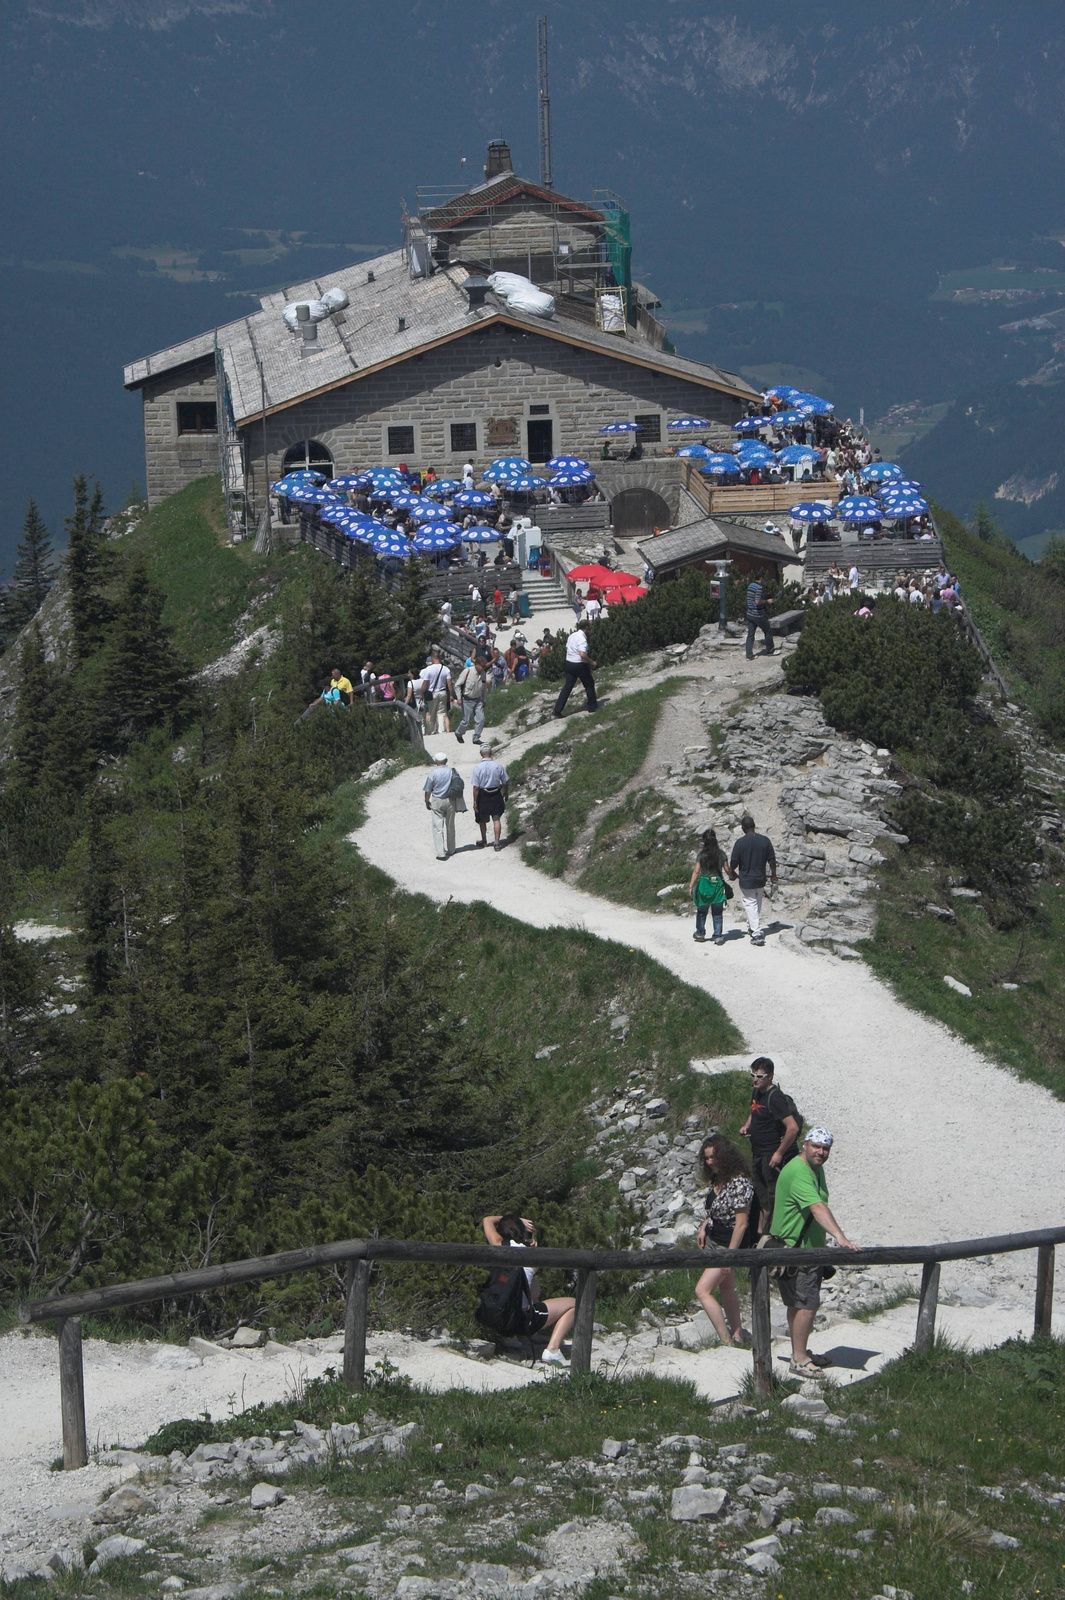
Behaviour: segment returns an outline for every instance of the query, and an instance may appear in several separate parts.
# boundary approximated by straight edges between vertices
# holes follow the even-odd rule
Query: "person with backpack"
[[[425,707],[425,733],[432,735],[439,731],[439,722],[443,722],[443,732],[450,732],[449,713],[452,695],[452,683],[450,669],[442,662],[440,650],[434,647],[431,653],[431,660],[421,673],[423,703]]]
[[[754,1202],[754,1191],[743,1154],[730,1139],[714,1132],[703,1141],[698,1158],[700,1179],[709,1185],[705,1199],[706,1219],[700,1228],[697,1240],[698,1249],[709,1251],[743,1248]],[[750,1336],[743,1328],[733,1269],[728,1267],[709,1267],[700,1275],[694,1293],[710,1320],[722,1346],[750,1346]]]
[[[472,660],[468,660],[455,685],[462,704],[462,718],[455,731],[455,737],[460,744],[464,743],[464,735],[472,722],[474,728],[473,743],[480,744],[484,728],[486,696],[488,692],[486,678],[487,660],[478,654]]]
[[[751,1063],[752,1097],[750,1112],[740,1131],[740,1136],[750,1138],[754,1188],[760,1207],[759,1232],[764,1233],[768,1228],[773,1211],[776,1186],[782,1167],[799,1153],[803,1120],[792,1098],[774,1084],[775,1068],[771,1058],[759,1057]]]
[[[467,810],[463,796],[464,784],[461,775],[451,766],[445,753],[436,753],[432,758],[434,766],[425,779],[424,790],[425,807],[432,815],[432,830],[437,860],[445,860],[455,852],[455,812]]]
[[[535,1268],[519,1265],[514,1268],[494,1268],[479,1294],[478,1320],[490,1331],[501,1337],[528,1337],[547,1328],[552,1329],[548,1342],[540,1357],[545,1364],[560,1367],[568,1365],[560,1347],[573,1326],[576,1302],[570,1295],[542,1300]],[[483,1217],[482,1227],[488,1243],[495,1246],[509,1245],[515,1249],[531,1249],[537,1246],[535,1223],[514,1213]]]
[[[754,643],[756,632],[761,630],[764,637],[764,655],[774,655],[775,649],[770,625],[768,603],[764,585],[757,577],[747,586],[746,612],[747,630],[745,650],[746,658],[751,661],[754,657]]]
[[[707,910],[711,911],[713,922],[713,938],[715,945],[724,945],[723,926],[724,908],[733,891],[725,883],[725,874],[733,875],[713,829],[706,829],[701,836],[701,848],[690,879],[689,888],[696,910],[696,926],[693,938],[698,942],[705,942]]]

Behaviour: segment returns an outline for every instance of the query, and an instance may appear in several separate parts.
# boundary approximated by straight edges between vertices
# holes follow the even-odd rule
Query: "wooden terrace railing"
[[[709,516],[755,514],[786,511],[800,500],[822,500],[833,503],[840,497],[840,486],[833,480],[803,479],[796,483],[749,486],[714,485],[709,478],[700,472],[698,462],[693,459],[685,459],[684,486]]]
[[[64,1469],[80,1468],[88,1462],[84,1395],[81,1317],[92,1314],[197,1294],[235,1284],[271,1279],[345,1263],[347,1280],[342,1379],[353,1388],[364,1387],[370,1265],[375,1261],[437,1265],[514,1265],[511,1249],[486,1245],[369,1239],[353,1239],[26,1303],[19,1308],[23,1324],[56,1321],[58,1333]],[[768,1399],[773,1383],[770,1317],[770,1268],[796,1265],[797,1251],[786,1249],[718,1251],[711,1257],[695,1249],[609,1251],[539,1248],[535,1265],[576,1271],[576,1315],[571,1338],[571,1371],[590,1371],[598,1273],[607,1271],[702,1270],[708,1265],[748,1268],[751,1272],[753,1377],[757,1395]],[[1034,1249],[1038,1252],[1033,1336],[1049,1336],[1051,1329],[1055,1246],[1065,1241],[1065,1226],[1002,1236],[924,1246],[880,1247],[856,1250],[802,1250],[801,1265],[847,1268],[886,1264],[921,1264],[922,1270],[914,1349],[927,1352],[933,1345],[941,1262]]]

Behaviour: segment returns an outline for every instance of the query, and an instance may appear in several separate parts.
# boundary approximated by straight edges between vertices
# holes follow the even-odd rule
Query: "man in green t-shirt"
[[[828,1232],[843,1249],[858,1249],[846,1237],[828,1206],[828,1189],[823,1170],[833,1143],[833,1135],[824,1127],[814,1127],[806,1132],[800,1156],[783,1166],[776,1187],[771,1232],[775,1239],[795,1248],[824,1249]],[[789,1372],[800,1378],[821,1378],[821,1358],[810,1357],[808,1342],[820,1301],[821,1267],[795,1267],[783,1272],[777,1282],[786,1308],[792,1351]]]

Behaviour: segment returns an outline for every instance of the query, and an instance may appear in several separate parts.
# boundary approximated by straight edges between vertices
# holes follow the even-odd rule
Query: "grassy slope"
[[[669,1432],[712,1436],[703,1452],[712,1467],[714,1449],[743,1442],[751,1453],[766,1452],[761,1470],[790,1481],[795,1498],[785,1515],[802,1519],[804,1532],[782,1537],[784,1571],[750,1585],[753,1600],[821,1600],[882,1592],[889,1583],[929,1598],[967,1594],[974,1600],[1032,1600],[1061,1594],[1063,1551],[1059,1518],[1025,1490],[1029,1483],[1048,1491],[1060,1471],[1065,1350],[1060,1342],[1014,1343],[975,1356],[944,1350],[897,1360],[871,1381],[833,1393],[831,1404],[851,1430],[846,1439],[818,1429],[814,1443],[793,1442],[784,1432],[795,1418],[775,1402],[757,1416],[723,1421],[685,1386],[648,1375],[620,1381],[592,1375],[495,1395],[411,1393],[388,1381],[358,1395],[332,1381],[315,1382],[298,1401],[258,1407],[217,1424],[218,1439],[276,1433],[300,1418],[323,1427],[333,1420],[365,1422],[368,1410],[395,1422],[416,1420],[423,1428],[405,1455],[361,1457],[359,1467],[302,1468],[281,1480],[289,1494],[315,1486],[343,1509],[346,1545],[382,1535],[392,1508],[429,1501],[442,1483],[457,1497],[442,1502],[443,1523],[419,1535],[417,1521],[403,1524],[420,1573],[444,1576],[472,1557],[527,1567],[529,1553],[520,1546],[568,1517],[603,1515],[604,1493],[618,1493],[644,1549],[622,1577],[597,1581],[586,1593],[595,1600],[620,1593],[686,1600],[696,1593],[691,1578],[723,1563],[763,1530],[672,1522],[657,1505],[625,1502],[625,1484],[659,1484],[664,1500],[680,1480],[685,1453],[658,1454],[654,1446]],[[874,1503],[843,1501],[872,1536],[857,1543],[855,1526],[817,1526],[818,1480],[880,1491]],[[308,1553],[270,1567],[271,1593],[288,1595],[327,1565]],[[625,1470],[646,1470],[604,1486],[598,1453],[604,1435],[634,1442]],[[163,1430],[147,1446],[160,1452],[192,1443]],[[473,1481],[497,1490],[488,1500],[469,1505],[462,1492]],[[986,1540],[991,1529],[1019,1540],[1016,1550],[994,1549]],[[487,1521],[508,1512],[507,1527]]]
[[[122,542],[122,549],[144,554],[152,577],[166,592],[165,621],[174,628],[176,641],[197,668],[215,658],[235,642],[237,622],[257,599],[269,593],[302,587],[312,553],[297,546],[273,557],[256,555],[250,542],[235,546],[228,543],[220,481],[212,476],[195,482],[154,508]],[[277,603],[264,609],[252,627],[270,619],[277,612]]]

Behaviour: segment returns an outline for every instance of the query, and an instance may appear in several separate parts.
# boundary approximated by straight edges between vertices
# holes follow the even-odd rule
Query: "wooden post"
[[[365,1257],[348,1263],[346,1274],[346,1298],[343,1373],[343,1381],[352,1389],[363,1389],[365,1384],[366,1343],[370,1263]]]
[[[754,1390],[759,1399],[767,1400],[771,1397],[773,1383],[769,1269],[762,1266],[753,1266],[750,1270],[751,1300],[751,1328]]]
[[[88,1464],[84,1395],[81,1320],[75,1316],[57,1321],[59,1351],[64,1471],[84,1468]]]
[[[1055,1248],[1053,1244],[1043,1244],[1038,1247],[1037,1256],[1037,1272],[1033,1337],[1050,1337],[1052,1329],[1053,1296],[1055,1263]]]
[[[916,1331],[913,1348],[915,1352],[927,1353],[932,1350],[934,1342],[940,1274],[940,1262],[928,1262],[923,1266]]]
[[[597,1286],[597,1271],[581,1269],[577,1274],[577,1302],[575,1318],[571,1336],[571,1353],[570,1372],[588,1372],[591,1367],[592,1338]]]

